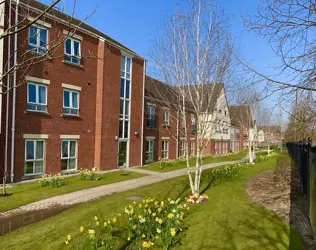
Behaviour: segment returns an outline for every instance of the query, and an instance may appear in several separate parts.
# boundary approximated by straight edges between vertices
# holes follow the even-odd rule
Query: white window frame
[[[215,141],[215,146],[214,147],[215,151],[215,155],[219,155],[219,141]]]
[[[146,122],[146,127],[149,128],[155,128],[156,126],[155,117],[156,119],[155,115],[156,117],[156,107],[155,107],[151,105],[147,105],[146,111],[147,115],[146,120],[151,120],[155,121],[154,122],[154,125],[153,126],[149,126],[147,125],[147,121]],[[148,110],[149,108],[149,112],[147,112]]]
[[[170,116],[169,112],[170,113],[168,109],[164,108],[163,113],[163,125],[168,126],[169,124],[169,114]]]
[[[186,155],[186,143],[185,139],[180,139],[180,144],[179,153],[179,157],[185,157]]]
[[[62,113],[66,115],[73,116],[79,116],[80,99],[80,92],[75,90],[64,88],[63,89],[63,108]],[[69,101],[70,105],[69,107],[65,107],[64,92],[67,91],[69,92]],[[78,101],[77,99],[78,106],[79,107],[75,108],[74,109],[73,104],[72,100],[73,101],[72,97],[73,97],[72,93],[76,93],[77,95]],[[77,110],[77,114],[73,114],[72,115],[71,110]],[[69,109],[69,112],[71,113],[66,113],[65,114],[64,109]]]
[[[69,37],[65,39],[64,46],[64,55],[70,57],[70,61],[66,60],[64,56],[64,61],[78,65],[80,65],[81,57],[81,40],[70,37]],[[71,54],[68,54],[66,51],[66,42],[67,40],[71,40]],[[74,42],[78,42],[79,44],[79,54],[78,56],[74,55]],[[78,59],[78,63],[72,61],[72,58],[74,58]]]
[[[41,54],[45,54],[47,52],[48,48],[48,37],[49,39],[48,33],[48,29],[45,27],[40,25],[32,24],[29,28],[28,42],[28,46],[33,46],[33,49],[29,49],[28,47],[28,50],[33,52],[36,53]],[[40,34],[37,30],[36,43],[37,44],[30,43],[31,29],[31,27],[35,27],[36,29],[45,30],[46,32],[46,38],[47,44],[43,47],[44,46],[40,46]],[[38,50],[42,49],[45,50],[45,53],[42,53]]]
[[[190,143],[190,156],[195,156],[195,140],[192,140],[191,138]]]
[[[27,85],[27,104],[34,105],[45,106],[46,108],[46,110],[37,110],[29,109],[27,108],[28,111],[37,112],[46,113],[47,111],[47,96],[48,98],[47,91],[47,86],[43,84],[40,84],[32,82],[28,82]],[[29,102],[29,85],[34,85],[36,88],[35,99],[37,100],[34,102]],[[45,89],[45,104],[39,103],[39,86],[44,87]]]
[[[60,167],[60,171],[63,172],[69,172],[76,171],[77,169],[78,151],[78,140],[74,139],[62,139],[61,142],[61,160],[67,160],[67,169],[65,170],[61,170],[61,164]],[[63,157],[63,150],[62,145],[63,147],[63,141],[68,141],[68,157]],[[70,142],[73,141],[76,143],[75,150],[75,155],[74,157],[70,157]],[[69,160],[71,159],[75,159],[75,168],[73,169],[69,169]]]
[[[40,175],[44,173],[45,171],[45,156],[46,152],[45,141],[44,139],[25,139],[25,149],[24,147],[25,153],[25,160],[24,158],[25,163],[28,162],[33,162],[33,173],[31,174],[26,174],[26,172],[24,169],[24,176],[31,176]],[[27,159],[27,142],[30,142],[28,141],[33,141],[34,145],[34,159]],[[41,159],[36,159],[37,142],[39,141],[43,142],[43,158]],[[43,163],[43,171],[41,172],[35,173],[35,163],[39,161],[42,161]]]
[[[167,139],[162,139],[162,146],[161,144],[162,148],[161,159],[165,160],[168,159],[169,159],[169,140]],[[165,158],[164,156],[165,154]]]
[[[154,139],[146,139],[146,145],[145,143],[146,149],[146,157],[145,155],[146,159],[145,162],[153,162],[154,156]],[[152,158],[150,159],[148,158],[148,154],[151,154],[152,156]],[[149,142],[149,150],[147,147],[147,142]],[[150,149],[150,145],[151,143],[152,147]]]
[[[121,136],[119,132],[119,138],[122,139],[129,139],[130,135],[130,124],[131,108],[131,104],[132,76],[132,65],[133,61],[130,57],[123,55],[121,55],[121,59],[122,61],[123,57],[125,58],[124,69],[120,68],[120,85],[123,78],[124,82],[124,95],[122,98],[120,93],[120,104],[118,105],[121,105],[121,101],[123,101],[123,114],[119,114],[119,123],[122,123],[122,134]],[[127,99],[126,94],[126,81],[129,81],[129,96]],[[128,129],[127,133],[127,137],[125,137],[125,123],[128,123],[127,129]],[[128,58],[130,61],[130,66],[129,73],[127,72],[128,68],[127,61]],[[129,106],[128,105],[128,110],[126,110],[126,102],[128,102]]]

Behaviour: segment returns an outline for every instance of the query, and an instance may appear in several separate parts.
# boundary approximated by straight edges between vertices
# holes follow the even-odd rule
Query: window
[[[164,108],[163,115],[163,125],[169,125],[169,110],[165,109]]]
[[[219,153],[219,142],[217,141],[215,141],[215,155],[218,155]]]
[[[72,115],[78,115],[79,113],[79,93],[76,91],[65,89],[63,91],[63,114]]]
[[[186,118],[183,114],[180,121],[180,127],[184,129],[186,124]]]
[[[196,120],[194,114],[192,114],[190,115],[191,125],[191,132],[196,132]]]
[[[147,106],[146,119],[146,127],[149,128],[155,128],[155,107],[151,106]]]
[[[191,140],[190,143],[190,156],[194,156],[195,154],[195,140]]]
[[[146,142],[146,162],[150,162],[153,161],[154,147],[154,140],[152,139],[147,139]]]
[[[38,53],[43,54],[47,52],[48,44],[48,30],[45,28],[41,26],[35,25],[34,24],[29,27],[29,31],[28,48],[31,51]]]
[[[180,140],[180,150],[179,157],[185,157],[186,143],[186,141],[184,140]]]
[[[33,175],[40,174],[44,173],[44,144],[45,144],[44,140],[26,140],[25,143],[25,169],[24,174],[27,175]]]
[[[223,152],[221,153],[226,154],[227,154],[227,149],[228,149],[226,140],[224,143],[223,141]]]
[[[61,147],[61,171],[65,171],[76,170],[77,160],[77,141],[75,140],[62,140]]]
[[[72,38],[67,38],[65,41],[65,47],[64,54],[65,52],[64,59],[65,61],[70,62],[76,64],[80,64],[81,53],[80,48],[80,41]]]
[[[130,100],[131,78],[131,73],[132,59],[128,57],[124,56],[121,56],[121,61],[120,82],[120,104],[119,125],[119,138],[129,138],[129,134],[130,110]]]
[[[168,159],[168,141],[167,139],[163,139],[162,142],[162,159]]]
[[[27,110],[34,111],[43,112],[47,112],[47,87],[44,85],[37,84],[33,83],[28,83],[27,88]]]

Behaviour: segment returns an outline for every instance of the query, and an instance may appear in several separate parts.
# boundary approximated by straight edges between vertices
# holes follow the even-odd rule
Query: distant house
[[[254,126],[254,122],[252,119],[252,114],[249,106],[229,106],[229,112],[231,121],[230,134],[230,142],[231,146],[230,147],[232,152],[240,150],[246,149],[248,145],[249,135],[254,135],[255,130],[254,132],[253,128]]]
[[[259,126],[258,129],[258,141],[259,145],[267,145],[268,143],[276,145],[283,139],[283,134],[280,126]]]

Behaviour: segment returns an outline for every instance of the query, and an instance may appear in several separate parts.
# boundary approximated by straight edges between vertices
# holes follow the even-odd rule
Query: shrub
[[[57,174],[47,175],[43,175],[40,181],[39,181],[42,187],[58,188],[59,187],[63,186],[65,184],[63,180],[64,180],[64,177],[59,173]]]
[[[117,214],[114,218],[106,220],[97,216],[93,217],[93,226],[83,227],[82,225],[79,229],[81,233],[78,238],[72,239],[71,235],[66,236],[65,244],[72,244],[75,249],[145,249],[154,246],[158,249],[168,249],[175,245],[179,240],[177,235],[182,229],[183,219],[185,212],[190,208],[185,204],[179,204],[180,199],[175,201],[170,199],[167,201],[159,201],[154,198],[148,198],[139,203],[134,203],[124,208],[124,214]]]
[[[79,179],[84,180],[100,180],[102,176],[100,172],[95,171],[91,170],[93,171],[86,169],[82,169],[84,170],[80,170]]]
[[[274,174],[275,178],[278,182],[283,183],[287,180],[288,176],[288,172],[291,166],[291,158],[286,154],[280,154],[277,159],[276,162],[276,167],[274,170]]]

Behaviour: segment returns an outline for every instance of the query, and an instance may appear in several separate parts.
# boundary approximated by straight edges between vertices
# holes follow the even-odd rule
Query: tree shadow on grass
[[[233,250],[242,249],[261,249],[270,250],[283,249],[296,250],[303,249],[300,237],[294,230],[289,228],[282,220],[275,215],[270,213],[263,207],[255,205],[250,205],[247,207],[248,215],[243,217],[237,215],[233,218],[228,217],[224,220],[218,220],[214,222],[218,227],[217,233],[219,233],[221,238],[220,241],[216,238],[212,244],[208,240],[199,242],[195,249],[205,249],[224,250],[229,249]],[[210,237],[217,237],[217,235],[209,235],[208,230],[204,230],[201,235],[201,239],[207,239]]]

